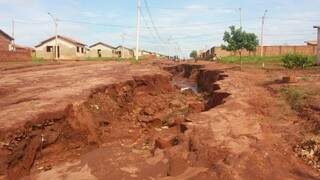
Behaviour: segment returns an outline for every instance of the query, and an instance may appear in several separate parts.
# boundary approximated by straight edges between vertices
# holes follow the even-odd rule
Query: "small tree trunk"
[[[243,62],[242,61],[242,51],[240,49],[239,53],[240,57],[240,70],[242,71]]]

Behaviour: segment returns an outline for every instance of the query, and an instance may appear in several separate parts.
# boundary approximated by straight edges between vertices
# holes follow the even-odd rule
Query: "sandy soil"
[[[69,63],[32,66],[0,64],[0,138],[3,147],[0,152],[2,158],[0,171],[4,179],[8,178],[55,179],[320,179],[320,173],[295,155],[294,148],[306,131],[297,121],[301,120],[300,116],[290,108],[288,104],[275,93],[269,83],[281,78],[282,72],[275,73],[261,70],[249,69],[241,71],[235,66],[201,62],[196,65],[192,64],[183,65],[170,62],[147,63],[142,65],[133,65],[126,63],[105,63],[97,62],[92,63],[74,62]],[[168,72],[173,74],[177,82],[181,78],[189,78],[181,84],[199,89],[200,94],[189,92],[181,92],[179,88],[172,86],[170,80],[172,75]],[[19,174],[20,170],[24,168],[24,173]],[[3,158],[10,155],[12,158]]]

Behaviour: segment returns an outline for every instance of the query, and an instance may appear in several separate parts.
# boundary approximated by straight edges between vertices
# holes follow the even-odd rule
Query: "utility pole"
[[[320,65],[320,26],[315,26],[313,27],[317,29],[317,65]]]
[[[140,22],[141,18],[140,20],[141,14],[140,16],[141,12],[141,0],[137,0],[137,25],[136,29],[137,27],[136,34],[136,57],[135,57],[138,62],[139,58],[139,47],[140,31]]]
[[[122,33],[121,36],[122,43],[121,54],[122,54],[124,50],[124,46],[125,38],[126,34],[124,33]]]
[[[242,8],[239,8],[240,18],[240,28],[242,28]]]
[[[127,34],[123,33],[121,35],[122,46],[124,46],[125,39]]]
[[[261,33],[261,37],[260,42],[261,46],[260,49],[261,47],[260,52],[261,58],[264,54],[264,46],[263,42],[264,38],[263,35],[264,37],[264,27],[266,15],[266,13],[269,11],[265,10],[264,13],[263,17],[262,15],[262,20]]]
[[[58,19],[56,19],[49,11],[48,13],[48,14],[53,20],[55,28],[55,46],[54,50],[55,52],[55,60],[58,60],[58,21],[57,23]]]
[[[12,39],[13,37],[12,44],[12,48],[11,46],[13,52],[14,50],[15,52],[16,47],[15,49],[15,22],[13,17],[12,20]]]

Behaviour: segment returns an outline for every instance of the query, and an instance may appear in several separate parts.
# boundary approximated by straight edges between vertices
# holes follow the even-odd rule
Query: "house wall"
[[[80,47],[80,51],[78,54],[77,50],[77,46],[73,44],[68,42],[61,39],[58,39],[58,44],[60,51],[60,55],[59,59],[78,59],[84,57],[86,52],[84,46],[78,46]],[[47,52],[47,46],[55,46],[55,40],[53,39],[54,40],[45,43],[39,47],[36,47],[36,57],[47,59],[54,59],[55,56],[54,47],[52,52]],[[81,48],[84,48],[84,53],[81,53]]]
[[[116,50],[119,52],[121,52],[121,58],[130,58],[134,57],[134,52],[129,50],[125,48],[121,48],[121,47]]]
[[[90,50],[87,55],[89,57],[99,57],[98,54],[98,50],[101,49],[101,57],[117,57],[116,52],[115,54],[115,49],[110,48],[102,45],[100,44],[99,44],[91,48],[90,49]]]
[[[1,34],[0,35],[0,51],[9,51],[9,47],[11,43],[11,41]]]

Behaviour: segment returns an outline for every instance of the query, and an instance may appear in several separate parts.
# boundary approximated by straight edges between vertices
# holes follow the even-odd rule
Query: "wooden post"
[[[317,65],[320,65],[320,26],[315,26],[313,27],[317,29]]]

